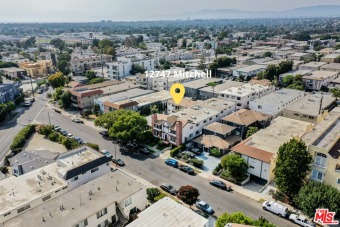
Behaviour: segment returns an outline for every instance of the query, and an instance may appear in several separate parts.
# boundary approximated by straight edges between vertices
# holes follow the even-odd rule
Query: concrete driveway
[[[196,158],[204,161],[204,167],[203,171],[205,171],[211,173],[212,173],[215,168],[220,162],[220,158],[215,158],[217,157],[210,156],[208,152],[202,152],[201,155],[197,156],[196,157]]]

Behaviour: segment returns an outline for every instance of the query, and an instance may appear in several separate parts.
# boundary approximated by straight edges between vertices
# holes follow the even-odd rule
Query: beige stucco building
[[[46,76],[49,74],[53,67],[52,61],[50,60],[39,60],[36,62],[23,62],[19,63],[19,68],[26,70],[28,76],[35,77],[39,77]]]

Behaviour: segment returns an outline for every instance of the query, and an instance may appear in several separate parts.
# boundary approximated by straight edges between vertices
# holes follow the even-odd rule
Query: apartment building
[[[242,139],[245,138],[247,132],[249,127],[254,126],[252,127],[263,128],[267,127],[270,123],[272,116],[258,112],[250,110],[245,109],[241,109],[229,115],[222,118],[221,119],[221,123],[232,127],[235,127],[235,130],[233,130],[233,135],[240,136]]]
[[[332,97],[332,95],[328,94],[308,94],[302,98],[290,104],[283,108],[282,116],[289,118],[308,122],[313,123],[317,123],[321,122],[325,115],[335,106],[336,98]]]
[[[337,72],[327,71],[323,71],[317,70],[319,71],[314,71],[308,76],[303,76],[302,79],[306,86],[306,89],[310,90],[314,90],[318,91],[324,86],[328,86],[330,82],[331,82],[338,77],[339,73]]]
[[[210,220],[203,217],[197,213],[187,207],[182,205],[168,197],[166,197],[153,204],[145,210],[138,214],[138,218],[126,226],[129,227],[140,227],[144,226],[151,227],[157,227],[161,226],[165,227],[182,226],[208,227],[212,224]]]
[[[131,176],[116,169],[114,172],[109,171],[105,175],[99,176],[87,183],[81,185],[73,190],[63,189],[63,193],[52,191],[51,194],[45,193],[40,193],[43,198],[37,198],[36,202],[42,205],[29,208],[28,210],[20,212],[20,215],[4,222],[3,226],[9,227],[20,226],[25,226],[29,227],[40,226],[93,226],[104,227],[110,224],[124,226],[129,220],[133,220],[137,217],[137,213],[145,209],[147,204],[146,193],[146,189],[144,185]],[[32,188],[39,191],[39,187],[31,185],[25,189]],[[90,170],[91,172],[96,170],[96,167]],[[18,208],[20,211],[27,207]],[[20,184],[30,184],[26,182]],[[48,183],[52,182],[48,179]]]
[[[218,121],[223,117],[235,111],[235,102],[227,102],[224,100],[213,98],[207,100],[202,103],[190,107],[181,111],[169,115],[161,114],[156,114],[152,115],[151,120],[151,126],[154,136],[160,138],[164,141],[168,142],[173,145],[178,146],[191,140],[201,135],[204,127],[214,122]]]
[[[28,76],[35,77],[41,77],[46,76],[52,71],[53,67],[52,61],[50,60],[39,60],[36,62],[20,62],[19,64],[19,68],[26,70]]]
[[[313,71],[309,70],[293,70],[291,71],[290,71],[286,73],[280,74],[279,77],[279,82],[282,86],[283,84],[283,78],[285,78],[285,77],[290,75],[295,76],[299,75],[304,76],[311,75],[311,72]]]
[[[78,76],[79,75],[84,75],[87,71],[93,69],[91,68],[103,67],[107,64],[111,62],[112,62],[112,55],[102,54],[83,53],[73,54],[71,61],[70,62],[70,68],[74,75]]]
[[[209,86],[199,89],[199,97],[204,100],[206,99],[213,98],[213,97],[216,98],[219,96],[220,92],[228,89],[234,87],[238,87],[243,85],[244,83],[236,81],[228,80],[226,80],[222,83],[215,86]]]
[[[332,54],[328,54],[324,56],[320,59],[320,62],[333,63],[340,63],[340,62],[336,62],[336,59],[340,57],[340,54],[336,53]]]
[[[115,94],[113,93],[118,93],[118,89],[120,84],[122,84],[122,82],[116,80],[112,80],[96,84],[77,87],[70,90],[71,95],[72,106],[79,109],[83,109],[92,108],[94,104],[94,100],[106,95]],[[129,86],[123,86],[124,89],[119,91],[121,91],[128,90],[133,88],[131,84],[130,88]]]
[[[305,59],[310,57],[312,55],[309,53],[305,53],[297,52],[299,53],[294,53],[290,55],[289,55],[286,57],[290,60],[294,60],[301,61],[305,60]]]
[[[272,115],[274,118],[282,114],[283,109],[288,105],[298,100],[303,97],[304,97],[304,91],[301,91],[293,89],[280,89],[262,97],[249,102],[249,109],[252,110],[266,114]]]
[[[107,71],[109,78],[114,79],[120,79],[132,74],[130,72],[134,64],[143,67],[146,71],[150,71],[155,70],[155,59],[144,55],[142,54],[135,54],[137,55],[133,55],[121,57],[117,58],[117,61],[107,64]]]
[[[20,84],[16,82],[11,81],[7,81],[1,84],[0,85],[0,103],[5,103],[10,101],[14,101],[15,97],[21,93],[21,91]]]
[[[266,181],[270,182],[274,180],[274,175],[273,171],[275,167],[277,157],[277,153],[280,146],[289,141],[293,138],[302,138],[302,136],[313,129],[313,124],[297,120],[287,118],[279,116],[273,120],[271,124],[266,128],[259,131],[237,145],[230,149],[235,153],[240,154],[243,159],[249,164],[248,173]]]
[[[10,67],[8,68],[1,68],[0,70],[0,74],[4,75],[5,76],[10,77],[12,79],[24,79],[27,75],[27,74],[26,70],[15,67]]]
[[[190,97],[196,99],[200,99],[200,89],[207,87],[209,83],[215,83],[219,84],[223,83],[223,79],[219,78],[204,78],[196,80],[195,80],[181,84],[185,87],[185,97]]]
[[[161,44],[163,43],[150,42],[149,43],[145,43],[146,46],[148,50],[160,51],[165,49],[165,47]]]
[[[268,66],[260,65],[250,65],[252,66],[243,67],[245,68],[240,68],[233,70],[233,75],[234,77],[238,77],[243,76],[245,78],[250,78],[255,76],[259,73],[265,71],[265,70],[267,67]]]
[[[340,127],[340,106],[330,111],[320,123],[318,123],[312,131],[303,137],[303,139],[308,147],[308,151],[310,152],[313,157],[312,171],[311,172],[310,179],[324,183],[333,186],[339,190],[340,190],[340,133],[339,135]]]
[[[332,63],[325,65],[320,68],[321,71],[324,71],[322,70],[327,71],[336,72],[340,74],[340,63]]]
[[[268,94],[274,91],[275,91],[275,87],[270,85],[271,86],[266,86],[259,84],[252,84],[248,83],[238,87],[232,87],[226,90],[220,92],[219,97],[220,98],[227,100],[236,102],[236,109],[238,110],[244,108],[248,108],[249,102],[259,98]]]
[[[327,64],[328,63],[322,62],[308,62],[310,63],[303,64],[299,66],[299,69],[302,70],[307,70],[314,71],[321,70],[319,69]]]

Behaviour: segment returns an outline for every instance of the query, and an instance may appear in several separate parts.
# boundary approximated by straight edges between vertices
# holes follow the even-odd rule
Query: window
[[[260,105],[258,105],[258,109],[262,109],[262,106]]]
[[[98,212],[97,213],[97,219],[101,217],[107,213],[107,208],[104,208],[104,209]]]
[[[190,126],[190,129],[193,129],[193,126]]]
[[[237,97],[237,100],[241,100],[241,98],[239,97]]]
[[[88,220],[86,219],[82,221],[74,226],[75,227],[83,227],[88,226]]]
[[[78,180],[78,176],[77,176],[73,178],[72,177],[71,182],[77,181],[75,180]]]
[[[8,212],[4,214],[4,218],[5,217],[11,214],[11,212]]]
[[[18,209],[17,212],[20,213],[30,208],[30,204],[27,205]]]
[[[93,169],[92,168],[91,173],[93,173],[99,170],[99,168],[97,167]]]
[[[189,137],[191,138],[193,135],[194,134],[190,134]]]
[[[209,118],[209,121],[213,120],[211,119],[213,118]]]
[[[322,181],[323,179],[323,173],[317,170],[313,169],[312,172],[311,178],[318,181]]]
[[[199,133],[199,131],[196,131],[196,135],[200,134]]]
[[[338,178],[337,181],[338,184],[340,184],[340,178]]]
[[[106,221],[105,219],[105,221],[98,225],[98,227],[105,227],[109,224],[107,219]]]
[[[129,199],[125,200],[125,207],[131,204],[132,202],[132,198],[127,198]]]
[[[249,166],[249,168],[254,169],[254,167],[253,166]]]
[[[205,119],[203,123],[206,123],[208,121],[206,120]]]
[[[49,195],[47,196],[42,198],[42,201],[45,201],[51,198],[51,195]]]
[[[326,167],[326,163],[327,159],[326,155],[321,153],[317,153],[317,155],[316,155],[314,164],[321,167],[325,168]]]

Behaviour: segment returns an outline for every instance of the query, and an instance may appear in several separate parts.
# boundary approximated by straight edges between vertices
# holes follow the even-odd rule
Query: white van
[[[288,213],[288,208],[276,202],[272,201],[265,201],[262,205],[263,209],[266,210],[271,211],[271,212],[276,214],[281,217],[286,217]]]

